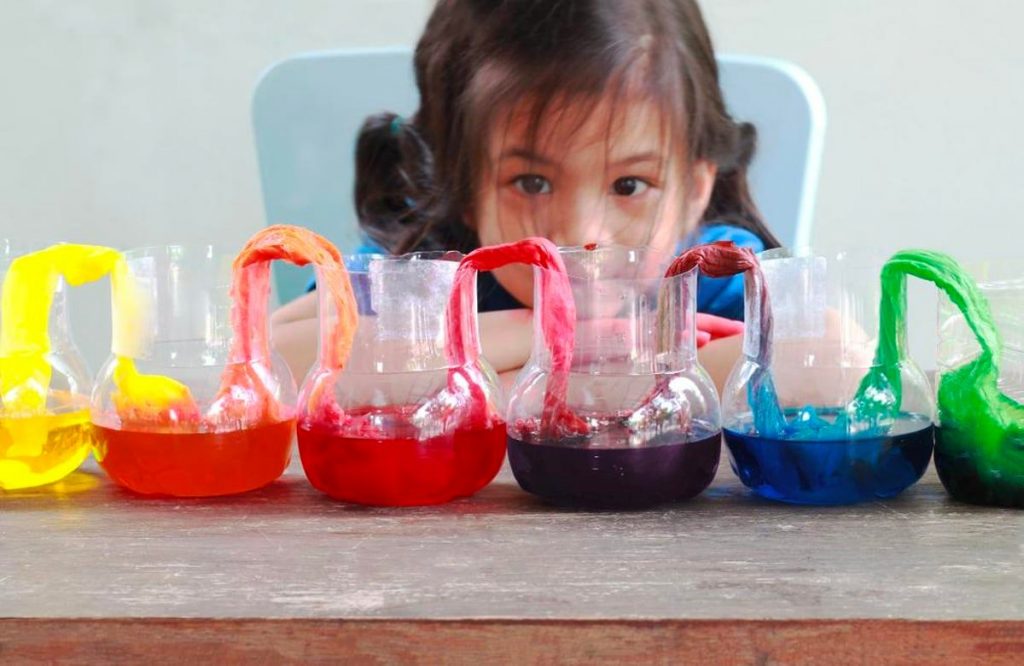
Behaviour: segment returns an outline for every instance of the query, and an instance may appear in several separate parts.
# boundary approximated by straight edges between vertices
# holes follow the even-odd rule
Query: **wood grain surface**
[[[478,496],[439,507],[412,509],[371,509],[338,504],[311,490],[296,463],[279,483],[245,496],[212,500],[151,500],[116,489],[92,463],[54,488],[0,495],[0,619],[0,660],[122,656],[132,661],[161,654],[227,661],[325,660],[347,653],[373,661],[514,657],[528,662],[556,656],[649,657],[651,661],[770,663],[833,656],[868,664],[885,651],[924,663],[950,655],[959,659],[1024,660],[1024,512],[968,506],[949,501],[933,473],[898,499],[849,507],[813,508],[780,505],[752,498],[725,468],[705,495],[688,503],[645,512],[587,512],[552,508],[522,493],[507,470]]]

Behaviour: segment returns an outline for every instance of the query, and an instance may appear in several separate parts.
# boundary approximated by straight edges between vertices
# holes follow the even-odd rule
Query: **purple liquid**
[[[552,443],[531,443],[508,437],[508,457],[514,476],[524,490],[553,503],[572,506],[604,508],[642,508],[663,503],[685,500],[696,496],[709,486],[718,468],[721,449],[721,432],[702,439],[681,441],[675,436],[663,436],[642,447],[630,448],[606,448],[587,444],[587,439],[573,439]]]

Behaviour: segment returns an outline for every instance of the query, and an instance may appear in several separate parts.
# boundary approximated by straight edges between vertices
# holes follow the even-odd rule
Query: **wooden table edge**
[[[378,663],[458,663],[491,660],[516,663],[552,662],[567,663],[617,662],[706,663],[936,663],[1020,663],[1024,656],[1024,621],[863,619],[759,620],[653,619],[649,620],[479,619],[242,619],[208,618],[0,618],[0,662],[163,662],[273,663],[335,661],[340,657]]]

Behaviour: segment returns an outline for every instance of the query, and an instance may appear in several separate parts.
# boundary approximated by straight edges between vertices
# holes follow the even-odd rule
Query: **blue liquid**
[[[863,436],[849,439],[813,440],[772,439],[726,429],[724,433],[734,471],[745,485],[765,498],[791,503],[822,505],[846,504],[875,499],[894,497],[921,478],[929,463],[934,445],[934,428],[928,419],[914,415],[902,415],[884,436]]]

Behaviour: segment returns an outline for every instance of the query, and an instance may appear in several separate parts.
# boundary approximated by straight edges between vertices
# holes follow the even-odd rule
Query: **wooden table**
[[[182,661],[330,661],[349,654],[372,660],[464,661],[623,660],[638,656],[666,663],[876,662],[883,657],[926,663],[947,660],[1024,661],[1024,512],[959,505],[948,499],[933,472],[898,499],[842,508],[800,508],[759,501],[743,489],[726,465],[706,495],[683,505],[636,513],[583,512],[551,508],[522,493],[507,470],[479,496],[440,507],[397,510],[360,508],[333,502],[310,489],[296,463],[279,483],[247,496],[198,501],[140,499],[113,487],[93,464],[51,489],[0,495],[0,619],[0,663],[9,658]]]

